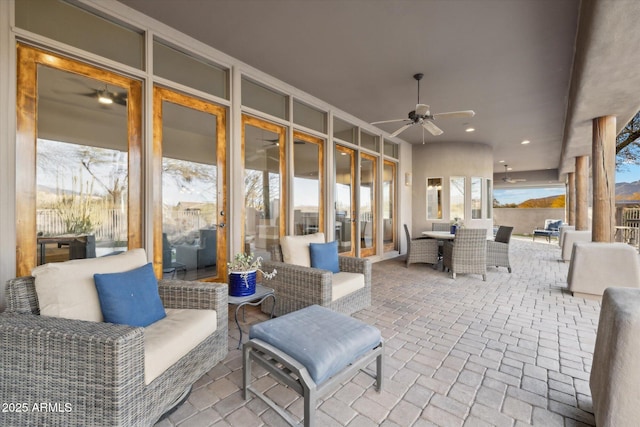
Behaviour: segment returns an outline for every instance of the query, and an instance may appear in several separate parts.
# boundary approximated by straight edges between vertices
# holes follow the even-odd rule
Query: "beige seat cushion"
[[[283,262],[290,264],[298,265],[306,267],[311,267],[309,248],[309,243],[325,243],[325,238],[323,233],[315,233],[313,234],[298,236],[283,236],[280,242],[283,258]]]
[[[103,318],[93,276],[97,273],[114,273],[128,271],[143,266],[148,262],[144,249],[133,249],[118,255],[45,264],[37,267],[31,272],[35,279],[35,286],[41,315],[81,320],[102,322]]]
[[[145,373],[145,383],[149,384],[171,366],[178,361],[198,345],[207,337],[217,330],[216,310],[178,309],[166,309],[166,317],[146,327],[144,335]]]
[[[332,280],[332,301],[335,301],[357,290],[364,288],[365,284],[365,280],[364,275],[360,273],[344,272],[334,273]]]

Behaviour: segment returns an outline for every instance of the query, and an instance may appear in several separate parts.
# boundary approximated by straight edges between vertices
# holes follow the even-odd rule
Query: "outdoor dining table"
[[[426,237],[441,240],[452,240],[455,238],[455,234],[451,234],[450,232],[446,231],[423,231],[421,234]]]

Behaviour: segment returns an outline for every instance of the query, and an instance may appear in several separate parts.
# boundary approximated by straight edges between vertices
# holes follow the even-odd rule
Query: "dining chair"
[[[487,240],[487,253],[486,264],[487,266],[506,267],[510,274],[512,271],[509,258],[509,244],[513,228],[508,226],[499,226],[499,227],[494,240]]]
[[[438,241],[434,239],[411,239],[407,225],[404,224],[407,242],[407,246],[406,267],[408,268],[409,264],[414,263],[425,263],[432,264],[437,266],[439,260],[438,251]]]
[[[454,280],[457,273],[461,273],[478,274],[482,275],[484,281],[486,281],[486,269],[487,229],[482,229],[462,228],[457,230],[455,238],[452,242],[448,241],[444,243],[443,252],[443,267],[451,271]]]

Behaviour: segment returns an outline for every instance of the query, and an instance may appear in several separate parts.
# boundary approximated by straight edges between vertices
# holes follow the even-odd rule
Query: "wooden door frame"
[[[397,210],[398,190],[397,163],[387,159],[383,159],[383,177],[380,183],[384,184],[384,168],[387,164],[392,167],[393,181],[393,199],[392,222],[392,238],[393,248],[391,251],[398,249],[397,234]],[[384,252],[384,229],[383,231],[383,254]]]
[[[188,108],[216,116],[216,136],[217,198],[216,214],[218,224],[224,223],[228,226],[227,193],[226,150],[226,109],[210,102],[166,88],[154,85],[153,94],[153,129],[152,170],[153,237],[154,253],[153,264],[157,277],[162,277],[163,248],[163,237],[162,163],[163,153],[162,139],[163,135],[163,102],[165,101]],[[197,279],[201,281],[226,281],[227,275],[227,227],[217,226],[216,231],[217,237],[216,254],[217,277]]]
[[[371,160],[373,162],[372,173],[373,173],[372,182],[374,186],[372,189],[372,195],[373,195],[371,208],[373,217],[372,220],[372,236],[373,248],[362,248],[359,244],[359,249],[360,257],[366,257],[376,255],[378,237],[377,234],[377,223],[378,219],[377,208],[378,201],[377,188],[376,190],[378,172],[377,171],[379,158],[368,153],[360,152],[359,155],[360,165],[361,163],[361,159]],[[358,200],[362,203],[362,195],[359,190],[362,186],[362,177],[360,171],[359,180],[360,185],[358,191],[359,195]],[[358,215],[357,217],[358,221],[358,229],[361,230],[360,223],[360,203],[357,207]],[[364,236],[360,236],[362,240]]]
[[[36,216],[37,188],[36,173],[38,97],[37,80],[38,64],[58,70],[69,72],[125,88],[127,92],[128,174],[128,249],[141,248],[143,240],[142,191],[143,186],[142,173],[142,85],[140,81],[72,59],[28,45],[18,43],[17,49],[16,164],[16,276],[30,275],[32,270],[37,264],[37,231]]]
[[[325,215],[324,208],[325,204],[324,202],[325,198],[324,167],[324,148],[325,142],[323,139],[304,133],[300,131],[294,130],[293,135],[294,141],[292,145],[294,152],[295,150],[295,140],[299,139],[305,142],[317,145],[318,147],[318,178],[320,186],[319,191],[319,203],[318,226],[318,232],[324,232],[325,226]],[[295,163],[293,167],[295,170]],[[325,237],[329,240],[328,236]]]
[[[342,145],[336,144],[334,149],[337,151],[346,153],[351,156],[350,166],[351,172],[351,211],[349,214],[351,218],[350,226],[351,228],[350,232],[351,240],[351,250],[347,252],[341,252],[340,255],[349,256],[355,256],[356,252],[356,243],[358,242],[356,234],[356,227],[358,210],[356,192],[356,159],[358,153],[356,149],[350,148]]]
[[[286,127],[252,116],[242,113],[241,151],[242,173],[243,181],[245,176],[245,127],[249,125],[278,134],[279,154],[280,194],[280,212],[278,225],[279,229],[279,238],[283,237],[286,231],[287,201],[286,150]],[[246,222],[246,204],[243,200],[242,209],[242,226],[241,241],[244,250]],[[243,188],[243,197],[244,195],[244,186]]]

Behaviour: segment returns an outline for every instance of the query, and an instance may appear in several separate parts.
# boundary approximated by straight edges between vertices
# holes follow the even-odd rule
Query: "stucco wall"
[[[494,221],[488,218],[471,220],[471,205],[470,201],[471,177],[478,177],[483,178],[483,204],[486,205],[486,179],[493,179],[493,154],[492,147],[479,143],[454,142],[430,143],[414,146],[412,153],[413,176],[411,189],[412,195],[412,225],[410,229],[413,237],[419,236],[421,231],[430,230],[433,222],[450,222],[449,195],[449,178],[460,176],[465,177],[465,210],[464,223],[466,227],[491,229]],[[436,220],[426,220],[426,200],[427,178],[439,178],[443,178],[442,199],[442,219]],[[483,217],[486,215],[483,208]]]
[[[494,223],[497,225],[514,226],[513,234],[531,234],[534,229],[539,228],[543,228],[546,219],[560,219],[565,220],[565,208],[494,208]]]

